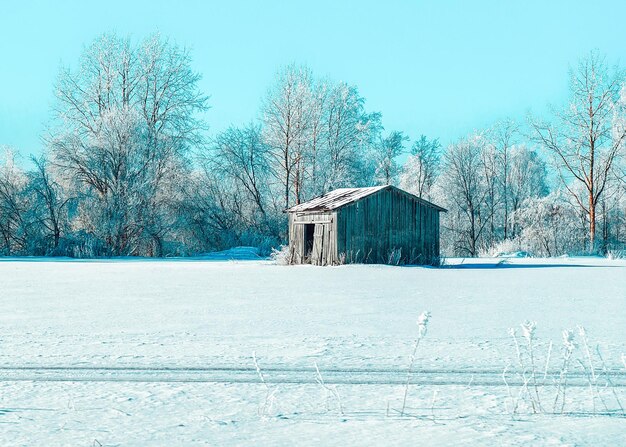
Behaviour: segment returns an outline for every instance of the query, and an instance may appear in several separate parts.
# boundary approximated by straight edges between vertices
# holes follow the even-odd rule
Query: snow
[[[198,259],[207,260],[257,260],[261,259],[258,247],[240,246],[229,249],[221,251],[207,253],[198,257]]]
[[[501,377],[504,367],[509,368],[508,380],[515,393],[520,389],[516,351],[508,331],[527,320],[538,322],[534,333],[538,362],[544,362],[550,341],[555,342],[549,368],[552,381],[561,365],[561,330],[584,325],[593,349],[598,344],[623,405],[626,401],[626,370],[619,357],[626,352],[626,261],[595,258],[565,258],[447,259],[442,268],[349,265],[336,267],[279,266],[267,261],[240,261],[231,253],[220,258],[181,260],[2,260],[0,271],[0,445],[348,445],[413,444],[417,438],[426,445],[619,445],[625,441],[624,421],[608,388],[603,395],[611,409],[594,415],[584,370],[572,366],[566,413],[533,415],[525,408],[513,417],[508,410],[508,394]],[[418,317],[429,310],[428,332],[419,345],[404,418],[399,415],[410,354],[418,334]],[[317,382],[315,364],[329,387],[336,387],[345,414],[335,396]],[[252,356],[254,351],[268,388],[259,382]],[[551,384],[541,391],[547,402],[555,399]],[[274,396],[269,411],[262,411],[269,393]],[[574,355],[585,360],[580,345]]]

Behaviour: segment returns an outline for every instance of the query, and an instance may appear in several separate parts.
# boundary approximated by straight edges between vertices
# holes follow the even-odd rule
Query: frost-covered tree
[[[481,253],[493,253],[500,252],[507,247],[525,250],[521,245],[518,237],[522,227],[518,221],[519,215],[517,211],[526,200],[545,196],[548,192],[545,164],[537,152],[521,144],[503,146],[494,135],[493,130],[476,133],[448,147],[443,155],[442,173],[438,178],[432,199],[448,208],[449,212],[442,216],[444,233],[442,239],[442,244],[451,254],[475,256]]]
[[[353,174],[353,183],[345,186],[355,186],[362,187],[371,186],[379,183],[379,170],[381,157],[380,150],[381,135],[383,131],[382,116],[381,112],[373,112],[364,114],[359,125],[359,140],[358,145],[359,149],[359,153],[353,162],[352,170]]]
[[[503,238],[506,239],[510,236],[509,231],[509,216],[511,212],[510,196],[511,170],[511,150],[514,145],[519,134],[519,128],[516,122],[510,119],[506,119],[498,122],[489,130],[489,138],[494,148],[498,161],[498,173],[496,180],[499,186],[501,197]]]
[[[440,169],[441,145],[438,139],[429,140],[426,136],[421,135],[419,139],[415,141],[411,148],[411,154],[404,163],[400,177],[400,187],[405,190],[425,199],[431,200],[431,191],[439,174]]]
[[[510,237],[516,237],[519,231],[519,225],[515,216],[517,211],[525,200],[537,197],[539,198],[548,194],[549,190],[547,183],[546,165],[537,152],[524,145],[517,145],[511,147],[508,151],[507,172],[507,189],[502,191],[505,202],[508,209],[506,213],[507,219],[504,225],[510,228],[507,234]]]
[[[23,170],[17,166],[15,151],[5,146],[0,153],[0,254],[8,255],[17,254],[27,254],[28,244],[28,223],[26,216],[29,206],[26,193],[27,183],[27,177]]]
[[[243,127],[232,127],[214,137],[208,147],[198,152],[197,167],[187,188],[184,206],[188,230],[186,236],[193,247],[223,248],[230,244],[277,244],[286,239],[284,208],[338,187],[369,186],[373,182],[375,170],[374,148],[380,137],[380,114],[364,112],[364,101],[355,87],[328,79],[316,79],[308,68],[290,65],[279,72],[276,82],[269,90],[263,102],[260,125],[251,124]]]
[[[264,101],[262,113],[264,125],[263,129],[265,141],[271,149],[274,160],[274,170],[283,186],[283,198],[285,208],[302,201],[303,185],[305,179],[306,153],[309,144],[308,140],[311,122],[312,86],[312,74],[308,68],[290,65],[278,73],[275,84],[269,90]]]
[[[613,251],[624,252],[626,249],[626,245],[624,239],[626,228],[626,208],[625,193],[623,188],[614,188],[610,194],[605,194],[599,206],[598,219],[598,225],[600,229],[600,251],[606,254]]]
[[[33,168],[29,171],[18,166],[15,151],[5,148],[0,156],[0,254],[36,255],[41,256],[57,254],[60,242],[68,228],[68,199],[64,196],[60,186],[51,176],[48,165],[43,157],[32,159]]]
[[[478,255],[484,231],[490,220],[492,209],[486,206],[486,199],[489,193],[488,185],[483,175],[483,154],[486,144],[484,137],[480,135],[473,135],[449,146],[444,156],[444,162],[443,171],[440,177],[439,195],[449,211],[448,215],[444,216],[444,224],[453,252],[473,257]]]
[[[263,140],[260,127],[253,123],[243,128],[232,127],[221,133],[216,137],[211,149],[202,159],[203,170],[206,176],[216,176],[220,178],[227,179],[231,187],[241,192],[240,199],[243,202],[239,208],[239,218],[261,233],[277,234],[278,230],[275,225],[276,216],[281,210],[277,208],[277,203],[273,197],[271,181],[272,172],[270,168],[272,162],[271,158],[270,149]]]
[[[384,168],[382,139],[379,134],[380,114],[366,114],[363,99],[359,94],[357,88],[342,82],[337,83],[328,79],[316,80],[309,68],[290,65],[279,72],[276,82],[269,90],[262,107],[263,126],[262,133],[273,157],[272,170],[278,182],[283,185],[283,202],[286,207],[335,188],[359,185],[370,182],[373,177],[369,171],[371,164],[375,165],[374,157],[382,162],[377,166]],[[385,141],[393,145],[393,135]],[[389,168],[396,168],[394,159]],[[394,146],[383,148],[394,150]]]
[[[325,126],[325,146],[323,150],[325,155],[323,162],[324,172],[324,192],[340,187],[352,186],[356,183],[359,176],[359,159],[365,156],[367,148],[362,142],[366,139],[364,133],[368,132],[369,117],[365,114],[364,105],[364,100],[359,94],[356,88],[343,83],[339,83],[331,86],[324,109],[323,118]]]
[[[30,244],[35,246],[38,254],[47,255],[59,253],[61,238],[67,233],[69,226],[68,206],[72,199],[66,195],[62,187],[55,178],[51,171],[49,163],[45,157],[32,158],[34,169],[28,173],[29,181],[28,190],[30,201],[29,219],[38,237]]]
[[[324,187],[327,170],[323,162],[325,145],[326,125],[325,121],[326,107],[328,102],[330,85],[329,81],[316,81],[314,80],[312,84],[311,99],[309,103],[309,128],[307,133],[308,147],[306,153],[305,164],[307,172],[306,181],[303,194],[307,197],[318,195],[324,193]]]
[[[503,193],[500,180],[504,174],[500,156],[495,145],[488,141],[485,141],[481,151],[481,175],[485,188],[484,204],[488,223],[486,227],[484,236],[486,245],[491,246],[501,239],[501,234],[500,229],[497,225],[497,217],[501,211],[503,200]]]
[[[441,149],[438,140],[419,137],[402,167],[400,163],[407,138],[401,131],[385,132],[380,112],[367,112],[357,86],[316,77],[309,68],[291,65],[282,69],[262,102],[260,122],[230,127],[207,139],[201,117],[208,100],[198,89],[199,75],[192,70],[189,52],[155,35],[137,44],[114,35],[104,35],[85,49],[76,68],[62,70],[56,85],[55,118],[47,137],[48,149],[43,157],[34,159],[28,169],[18,166],[11,151],[0,157],[0,254],[66,255],[76,256],[193,254],[240,245],[260,246],[263,254],[287,240],[284,208],[337,188],[399,183],[401,188],[448,208],[442,219],[442,245],[444,253],[468,256],[517,250],[545,256],[581,252],[587,242],[597,240],[602,253],[625,249],[626,226],[626,91],[620,71],[610,72],[596,52],[583,60],[571,78],[571,102],[550,123],[532,122],[533,137],[543,148],[532,147],[515,122],[507,119]],[[552,192],[542,148],[552,155],[561,185]]]
[[[56,140],[53,145],[54,154],[53,163],[62,168],[65,174],[70,173],[73,183],[73,188],[79,197],[77,224],[79,228],[103,242],[111,255],[137,255],[141,253],[141,245],[148,230],[150,215],[158,210],[149,210],[150,203],[154,198],[154,181],[152,167],[144,157],[147,130],[137,111],[125,105],[122,109],[114,107],[107,109],[95,122],[98,131],[82,139],[76,138]]]
[[[231,178],[212,172],[210,165],[204,165],[202,168],[191,172],[184,185],[184,192],[186,200],[182,201],[179,211],[184,224],[182,226],[182,239],[185,249],[190,253],[201,253],[236,245],[240,245],[238,235],[242,226],[236,211],[242,201],[241,193]]]
[[[580,210],[569,203],[561,192],[558,191],[547,196],[541,197],[532,197],[525,200],[513,214],[521,229],[520,233],[517,237],[522,248],[536,256],[555,256],[577,252],[583,247],[583,241],[581,237],[581,227],[583,223],[580,218]]]
[[[531,123],[536,140],[553,154],[554,163],[564,187],[587,216],[589,251],[596,250],[596,230],[597,208],[608,185],[612,178],[614,165],[626,139],[626,127],[623,122],[616,124],[616,114],[620,91],[624,77],[620,70],[611,71],[606,65],[604,57],[593,51],[579,63],[577,68],[570,73],[570,100],[568,105],[556,114],[554,122],[550,124],[536,120]]]
[[[104,246],[101,254],[122,255],[161,255],[166,241],[176,238],[172,230],[176,218],[176,201],[182,197],[179,188],[185,175],[188,153],[191,147],[201,144],[204,125],[196,115],[205,110],[207,99],[196,87],[200,76],[191,70],[189,52],[157,36],[150,37],[137,46],[131,45],[130,40],[111,35],[103,35],[84,51],[77,70],[63,69],[56,85],[56,120],[48,140],[51,156],[50,162],[65,179],[63,183],[74,189],[78,202],[78,215],[74,223],[75,230],[85,232]]]
[[[399,169],[397,159],[404,151],[404,144],[409,138],[400,131],[392,131],[386,136],[380,136],[374,149],[375,153],[376,173],[376,179],[379,184],[384,185],[390,185],[395,183],[399,173]]]

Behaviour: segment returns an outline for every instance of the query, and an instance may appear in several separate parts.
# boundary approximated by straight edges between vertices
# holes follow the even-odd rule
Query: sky
[[[523,120],[529,112],[540,115],[547,114],[548,104],[561,105],[567,100],[568,68],[594,48],[605,54],[609,63],[626,63],[626,2],[620,1],[381,1],[211,1],[109,0],[105,2],[0,0],[0,145],[14,146],[23,156],[43,151],[42,135],[51,116],[54,83],[61,66],[76,67],[82,50],[100,34],[113,32],[137,41],[155,32],[191,49],[194,69],[203,75],[199,88],[210,96],[210,110],[205,117],[213,134],[228,127],[260,118],[259,105],[280,67],[290,63],[307,64],[316,75],[356,85],[366,101],[366,110],[382,112],[385,130],[403,130],[412,140],[423,134],[440,138],[444,145],[506,117]]]

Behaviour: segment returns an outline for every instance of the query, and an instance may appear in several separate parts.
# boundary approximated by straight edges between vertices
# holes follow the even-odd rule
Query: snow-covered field
[[[626,262],[589,258],[561,258],[557,259],[451,260],[445,268],[370,266],[319,267],[274,265],[267,261],[147,260],[86,261],[0,260],[0,445],[92,446],[205,445],[625,445],[626,423],[618,404],[626,405],[626,368],[620,357],[626,350]],[[526,393],[510,328],[516,327],[525,365],[530,364],[519,324],[528,319],[538,322],[533,346],[542,414],[532,414],[530,395],[535,393],[531,382]],[[565,407],[553,406],[563,358],[561,330],[574,329],[576,345],[567,376]],[[416,321],[423,309],[432,312],[427,334],[418,349],[404,416],[400,414],[411,353],[418,332]],[[576,325],[585,326],[596,380],[589,386],[589,361]],[[266,383],[259,381],[253,353]],[[550,340],[554,342],[545,375]],[[604,364],[595,349],[598,344]]]

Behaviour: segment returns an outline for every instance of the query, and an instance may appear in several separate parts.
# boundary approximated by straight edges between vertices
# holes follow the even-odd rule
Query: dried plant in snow
[[[578,361],[586,375],[589,386],[592,404],[594,413],[596,413],[596,396],[602,400],[607,410],[608,408],[602,399],[597,389],[597,377],[595,373],[595,369],[592,358],[586,334],[586,329],[582,326],[578,326],[578,332],[583,345],[588,365],[588,370],[580,360]]]
[[[565,329],[562,333],[563,356],[562,363],[554,384],[556,391],[552,412],[561,414],[565,411],[568,376],[572,361],[581,366],[589,387],[590,399],[594,415],[597,411],[596,401],[600,401],[607,414],[617,410],[610,409],[603,391],[609,388],[620,412],[624,415],[624,410],[598,346],[596,349],[596,358],[600,360],[602,366],[601,373],[598,373],[585,328],[579,325],[578,332],[583,349],[583,358],[574,358],[574,352],[577,347],[574,331]],[[541,403],[541,396],[547,383],[553,344],[549,343],[543,372],[539,371],[537,367],[538,362],[535,353],[535,340],[536,322],[525,321],[521,326],[521,337],[514,328],[509,329],[509,334],[513,339],[520,371],[521,384],[519,392],[515,398],[507,379],[508,364],[502,372],[502,378],[507,390],[509,400],[504,403],[510,413],[517,414],[520,401],[528,400],[533,413],[546,412]],[[600,384],[602,376],[606,376],[604,382]]]
[[[275,395],[278,390],[278,387],[271,388],[266,381],[264,376],[259,365],[255,352],[253,352],[253,360],[257,374],[266,391],[264,402],[259,409],[259,415],[263,417],[267,417],[273,408],[276,401]]]
[[[528,368],[522,354],[520,343],[518,339],[516,330],[513,328],[509,328],[509,334],[513,339],[516,350],[517,358],[520,370],[520,374],[522,381],[522,386],[519,391],[518,396],[513,405],[512,413],[516,413],[519,405],[519,401],[523,394],[527,396],[534,413],[536,413],[541,409],[540,404],[538,386],[536,379],[536,374],[533,347],[533,341],[536,327],[536,323],[527,321],[521,325],[522,331],[522,336],[526,341],[526,350],[530,360],[530,375],[528,375]],[[532,379],[534,390],[534,396],[529,389],[528,385]]]
[[[334,396],[337,402],[339,411],[340,411],[341,415],[345,414],[341,398],[339,394],[336,386],[330,386],[326,384],[320,372],[317,362],[313,362],[316,370],[316,382],[325,390],[327,410],[330,410],[329,399],[330,395]]]
[[[421,341],[425,336],[427,332],[428,326],[429,321],[431,316],[430,312],[424,311],[418,318],[417,324],[418,326],[418,336],[414,346],[410,360],[404,392],[403,401],[401,412],[400,412],[402,417],[405,411],[406,405],[411,376],[413,371],[413,366],[415,362],[416,356],[417,351]]]
[[[530,360],[531,366],[531,377],[532,379],[535,397],[532,402],[533,406],[533,410],[536,412],[537,410],[541,411],[541,405],[540,401],[538,385],[536,375],[536,369],[535,364],[533,342],[535,335],[536,326],[536,322],[527,321],[521,325],[522,329],[522,336],[526,339],[527,343],[527,349]]]
[[[618,396],[614,385],[612,381],[605,362],[600,350],[599,346],[596,346],[596,351],[602,365],[602,370],[605,375],[607,383],[610,387],[615,400],[623,416],[626,415],[624,408]],[[622,361],[624,361],[624,357],[622,354]]]
[[[559,379],[557,385],[557,389],[553,407],[553,411],[556,412],[558,407],[559,399],[561,399],[560,413],[563,413],[565,405],[565,394],[567,382],[567,375],[568,369],[573,352],[575,350],[576,346],[574,339],[574,334],[572,330],[564,330],[562,333],[564,353],[563,356],[563,362],[559,374]]]

